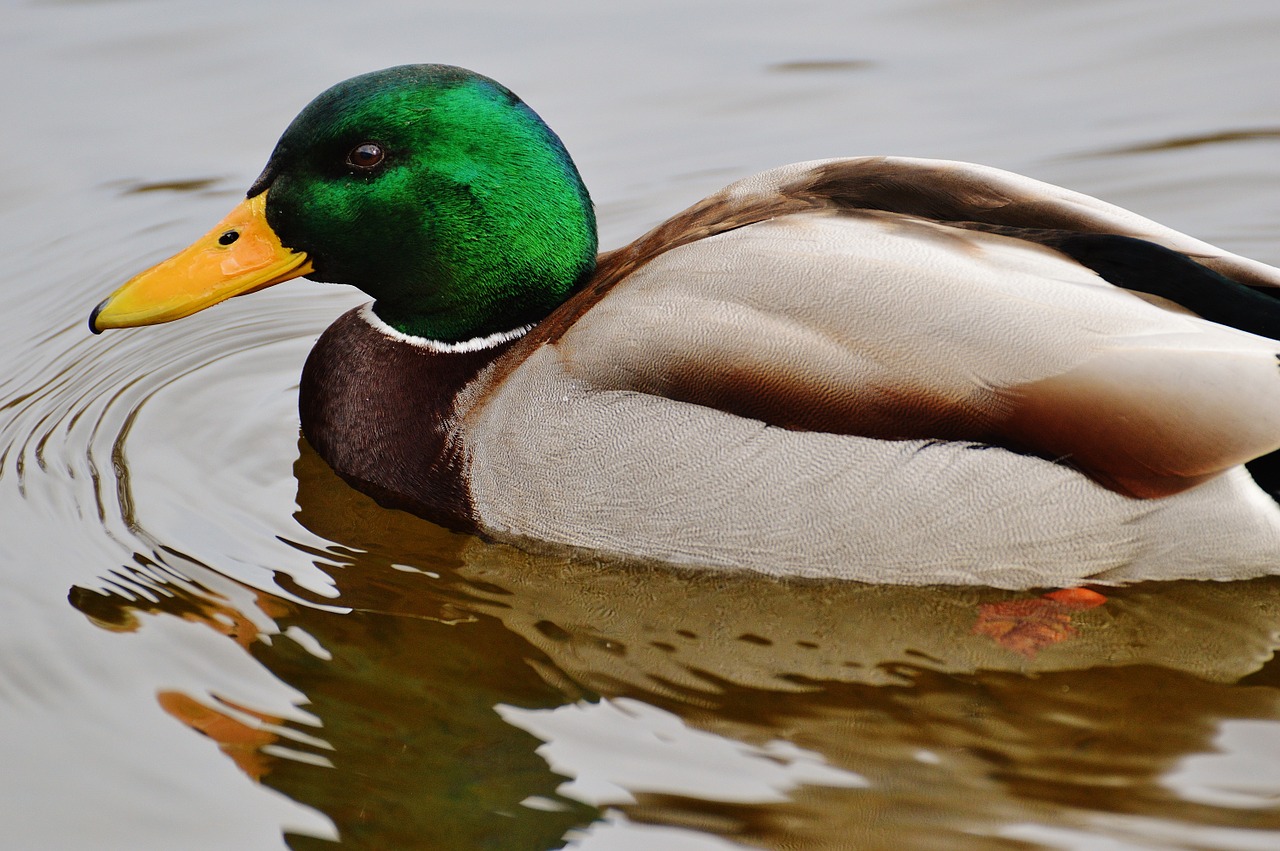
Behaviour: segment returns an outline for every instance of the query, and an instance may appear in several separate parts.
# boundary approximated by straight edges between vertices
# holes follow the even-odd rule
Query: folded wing
[[[992,169],[957,164],[877,158],[792,166],[738,183],[664,225],[624,253],[627,274],[594,294],[553,342],[571,375],[596,389],[636,391],[714,408],[790,429],[891,439],[971,440],[1068,462],[1114,490],[1136,496],[1161,496],[1182,490],[1280,446],[1280,343],[1208,319],[1222,275],[1254,288],[1280,284],[1280,271],[1213,248],[1102,202]],[[1063,235],[1117,233],[1155,242],[1200,261],[1188,264],[1166,251],[1076,241],[1073,257]],[[1176,303],[1187,275],[1195,279],[1198,312]],[[1247,291],[1262,307],[1245,304],[1237,313],[1264,314],[1273,299]],[[1129,276],[1107,267],[1122,250]]]

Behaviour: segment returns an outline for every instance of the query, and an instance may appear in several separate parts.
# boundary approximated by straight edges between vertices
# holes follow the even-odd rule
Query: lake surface
[[[888,153],[980,161],[1086,191],[1258,260],[1280,264],[1280,5],[1175,0],[711,2],[172,3],[68,1],[5,3],[0,175],[0,365],[0,847],[8,849],[691,849],[1277,849],[1280,839],[1280,582],[1146,583],[1115,591],[1098,607],[1046,604],[1037,592],[802,583],[538,557],[456,534],[375,505],[340,482],[298,437],[296,399],[300,365],[318,333],[360,294],[298,281],[175,324],[90,337],[88,311],[125,278],[200,236],[242,196],[289,119],[319,90],[356,73],[405,62],[454,62],[503,80],[544,116],[572,150],[597,203],[604,247],[615,247],[732,179],[781,163],[831,156]]]

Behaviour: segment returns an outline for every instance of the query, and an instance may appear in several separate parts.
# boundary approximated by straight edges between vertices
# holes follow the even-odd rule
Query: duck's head
[[[316,280],[354,285],[374,297],[377,316],[403,333],[451,342],[506,330],[539,320],[565,299],[595,268],[596,230],[590,199],[573,163],[559,139],[527,105],[499,83],[460,68],[414,64],[367,74],[340,83],[313,100],[288,127],[244,202],[193,246],[130,280],[98,306],[89,320],[92,331],[164,322],[184,317],[231,297],[304,275]]]

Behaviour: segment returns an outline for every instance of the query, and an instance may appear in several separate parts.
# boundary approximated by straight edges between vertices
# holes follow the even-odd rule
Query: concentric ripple
[[[146,261],[116,261],[97,291],[79,300],[64,296],[53,315],[77,314],[52,329],[36,329],[10,342],[21,355],[0,382],[0,502],[15,499],[64,535],[74,529],[94,542],[93,549],[113,548],[123,563],[137,555],[164,564],[166,551],[183,552],[200,562],[202,552],[245,583],[271,587],[276,571],[294,572],[293,581],[324,594],[328,584],[307,555],[281,542],[280,519],[291,515],[294,487],[291,469],[297,443],[296,388],[301,365],[315,337],[331,319],[360,297],[347,289],[295,282],[289,292],[261,294],[180,323],[92,336],[85,322],[93,303]],[[62,280],[42,289],[38,297],[86,290],[85,282]],[[197,498],[209,489],[220,492],[217,501]],[[301,532],[301,543],[324,546]],[[48,246],[42,254],[55,255],[60,246]]]

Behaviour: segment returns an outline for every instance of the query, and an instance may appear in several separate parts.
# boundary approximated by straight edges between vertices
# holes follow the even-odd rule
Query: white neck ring
[[[371,326],[389,338],[435,352],[446,353],[460,353],[480,351],[493,348],[523,336],[534,326],[530,324],[513,329],[494,333],[489,335],[451,343],[407,334],[392,327],[377,316],[373,310],[373,302],[364,305],[360,310],[361,317]]]

